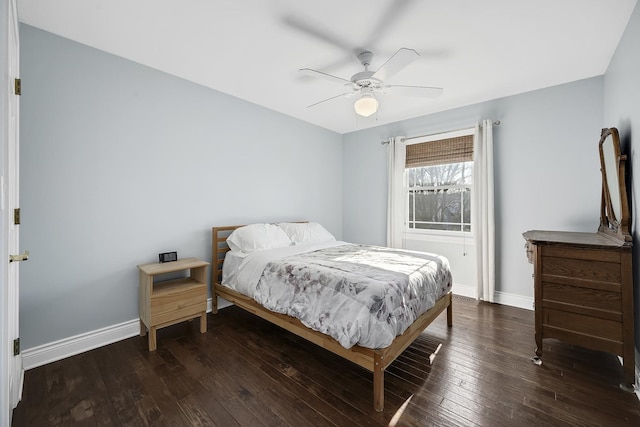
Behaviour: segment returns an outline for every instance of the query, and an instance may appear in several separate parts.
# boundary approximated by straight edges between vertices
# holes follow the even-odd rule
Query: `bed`
[[[337,241],[317,223],[282,223],[212,227],[212,313],[217,314],[217,299],[220,297],[244,309],[368,370],[373,373],[373,402],[376,412],[384,409],[384,371],[423,331],[436,318],[446,309],[448,326],[452,326],[452,311],[451,276],[448,261],[441,256]],[[269,234],[267,240],[276,247],[265,247],[236,238],[243,233],[263,227],[273,233],[278,226],[285,230],[290,244],[282,237],[282,233]],[[404,271],[390,273],[378,265],[381,257],[383,264],[396,264]],[[385,298],[369,296],[369,287],[385,289]],[[370,304],[362,309],[350,308],[347,304],[364,304],[357,300],[362,295]],[[346,283],[352,288],[357,287],[357,291],[335,291]],[[335,306],[340,314],[333,314],[319,307]],[[345,260],[356,263],[355,271],[347,270]],[[315,240],[318,236],[327,237],[322,241],[309,241],[309,229]],[[431,281],[429,291],[416,290]],[[392,304],[394,300],[401,301],[402,312]],[[401,288],[409,291],[410,295],[398,297]],[[404,275],[403,285],[392,283]],[[311,301],[315,294],[320,295],[318,302]],[[353,319],[348,318],[345,313],[353,313]],[[418,268],[425,270],[425,274],[417,273]],[[301,307],[301,301],[312,305]],[[359,286],[366,281],[367,287]]]

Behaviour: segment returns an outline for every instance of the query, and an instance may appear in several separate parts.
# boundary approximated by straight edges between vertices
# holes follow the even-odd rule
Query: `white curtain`
[[[493,141],[492,132],[493,124],[491,120],[485,120],[481,123],[476,124],[474,140],[474,171],[473,184],[474,182],[472,209],[472,226],[476,250],[477,278],[477,298],[489,302],[494,302],[495,286],[495,230],[494,207]]]
[[[388,201],[387,224],[387,246],[394,248],[403,248],[402,232],[404,224],[404,196],[403,187],[405,160],[406,155],[404,137],[389,137],[388,150]]]

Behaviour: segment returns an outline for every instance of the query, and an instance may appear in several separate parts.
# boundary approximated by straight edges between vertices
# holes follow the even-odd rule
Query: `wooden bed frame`
[[[347,350],[339,342],[329,336],[306,327],[297,319],[289,316],[273,312],[265,308],[250,298],[220,284],[222,277],[222,268],[225,255],[230,249],[226,243],[226,239],[232,231],[242,226],[237,226],[212,227],[212,313],[217,314],[217,298],[220,297],[254,314],[366,369],[373,373],[373,397],[375,411],[382,411],[384,407],[384,371],[424,330],[428,325],[446,309],[448,326],[452,326],[452,296],[451,291],[439,299],[431,309],[424,313],[401,335],[396,338],[390,346],[380,349],[371,349],[356,345]]]

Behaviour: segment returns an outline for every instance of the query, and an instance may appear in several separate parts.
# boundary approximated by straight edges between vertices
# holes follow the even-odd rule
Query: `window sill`
[[[403,231],[402,236],[404,240],[435,242],[449,243],[474,244],[474,239],[472,233],[458,232],[449,232],[427,231],[415,231]]]

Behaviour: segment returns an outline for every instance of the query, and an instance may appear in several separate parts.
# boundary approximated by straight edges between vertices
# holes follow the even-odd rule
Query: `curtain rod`
[[[406,140],[420,138],[433,135],[434,134],[428,134],[426,135],[422,135],[403,138]],[[493,124],[495,126],[500,126],[501,122],[501,121],[497,120],[499,121],[494,121]],[[465,128],[464,128],[451,131],[446,131],[449,132],[455,132],[459,130],[463,130],[471,128],[469,127]],[[386,140],[385,141],[381,141],[381,145],[384,145],[390,143],[388,142],[390,141]]]

